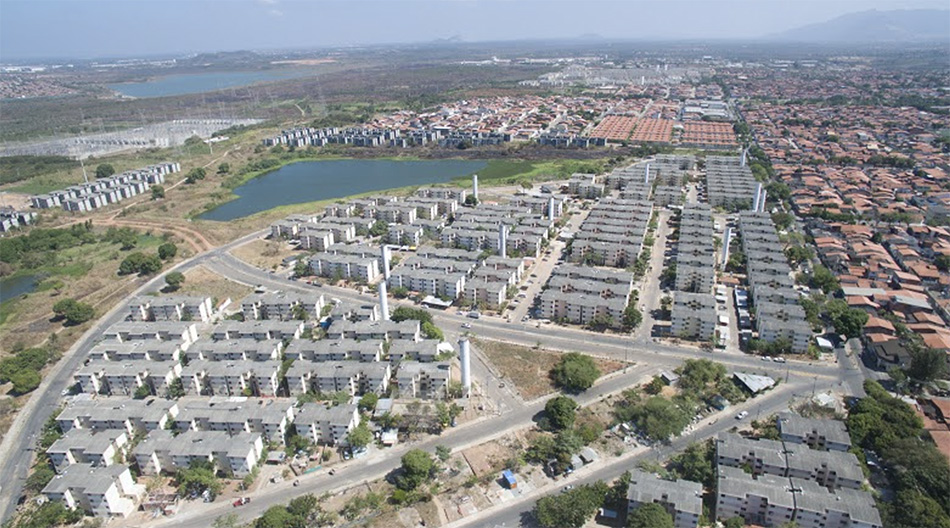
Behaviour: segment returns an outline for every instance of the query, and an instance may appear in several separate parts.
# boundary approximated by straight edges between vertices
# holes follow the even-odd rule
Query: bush
[[[169,290],[173,291],[178,290],[185,281],[185,277],[182,273],[175,271],[176,272],[171,272],[166,275],[165,280]]]

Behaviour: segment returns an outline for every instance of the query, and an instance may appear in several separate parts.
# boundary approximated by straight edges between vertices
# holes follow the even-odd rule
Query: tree
[[[938,270],[945,272],[950,270],[950,255],[941,254],[936,256],[934,260],[934,264]]]
[[[162,244],[158,248],[158,257],[163,260],[168,260],[175,257],[177,254],[178,249],[175,243],[167,242]]]
[[[360,412],[370,412],[374,411],[378,402],[379,397],[376,393],[368,392],[361,397],[358,405]]]
[[[426,339],[432,339],[440,341],[440,342],[444,340],[444,335],[442,331],[436,326],[430,322],[422,322],[421,327],[421,332]]]
[[[193,461],[188,468],[179,469],[175,479],[178,484],[178,492],[180,496],[184,497],[201,494],[207,489],[210,493],[212,499],[221,491],[222,485],[215,475],[213,464],[205,461]]]
[[[574,423],[578,406],[577,402],[567,396],[560,395],[549,400],[545,406],[545,416],[550,430],[557,431],[572,428]]]
[[[254,521],[254,528],[303,528],[305,520],[289,512],[286,507],[280,505],[276,505],[269,508],[258,518]]]
[[[741,517],[731,517],[733,518],[726,519],[723,523],[723,528],[745,528],[745,520]]]
[[[229,163],[225,162],[223,162],[218,165],[217,172],[219,174],[226,174],[230,172],[230,167]]]
[[[825,309],[829,319],[835,329],[836,333],[844,335],[849,338],[859,337],[864,326],[869,319],[869,315],[862,310],[850,308],[845,300],[841,299],[835,299],[828,302]]]
[[[627,524],[628,528],[674,528],[673,519],[665,509],[660,505],[656,503],[648,503],[640,506],[629,516]]]
[[[813,270],[809,283],[812,288],[820,288],[825,294],[829,294],[839,289],[839,282],[833,273],[826,267],[818,265]]]
[[[151,187],[151,196],[152,200],[162,199],[165,198],[165,190],[164,186],[156,184]]]
[[[386,235],[388,232],[388,223],[378,220],[369,228],[369,235],[375,237]]]
[[[615,320],[610,315],[604,314],[598,314],[591,318],[587,325],[592,330],[601,332],[616,325]]]
[[[401,469],[401,473],[396,480],[397,487],[405,491],[413,491],[420,485],[429,480],[431,474],[435,467],[435,462],[430,454],[419,449],[412,449],[402,456],[401,460],[402,464]]]
[[[580,528],[591,518],[602,504],[609,491],[608,485],[599,480],[598,482],[590,485],[584,485],[559,495],[544,497],[538,500],[533,511],[534,517],[543,528]]]
[[[162,260],[156,255],[147,255],[141,252],[137,252],[131,254],[122,261],[119,266],[119,275],[125,275],[133,273],[138,273],[142,275],[146,275],[154,273],[160,270],[162,266]]]
[[[26,490],[36,493],[40,493],[56,475],[55,471],[46,464],[40,464],[35,467],[33,472],[27,478],[24,486]]]
[[[96,167],[95,174],[96,178],[100,179],[102,178],[106,178],[116,173],[115,168],[110,164],[101,164]]]
[[[22,370],[14,373],[10,376],[10,380],[12,383],[12,392],[19,395],[28,393],[36,389],[39,385],[41,381],[41,376],[36,370]]]
[[[658,376],[654,376],[648,384],[643,388],[647,394],[655,395],[660,393],[666,385],[662,377]]]
[[[151,395],[151,390],[148,384],[143,384],[136,388],[133,395],[133,399],[144,399]]]
[[[308,276],[312,274],[312,271],[308,263],[303,259],[299,259],[295,262],[294,271],[294,276],[298,278]]]
[[[684,452],[672,458],[669,468],[678,478],[702,483],[703,485],[711,488],[715,486],[716,472],[715,473],[714,452],[710,442],[689,444]]]
[[[680,433],[690,421],[692,414],[666,398],[654,395],[641,405],[632,408],[632,420],[637,426],[641,430],[651,438],[657,441],[664,441]]]
[[[473,207],[478,205],[479,201],[473,194],[468,194],[470,195],[467,195],[464,201],[464,205]]]
[[[926,382],[935,380],[943,377],[947,371],[946,353],[928,347],[924,347],[912,353],[910,368],[908,370],[908,375],[915,380]]]
[[[571,352],[563,355],[559,362],[552,370],[550,374],[556,385],[566,391],[575,393],[584,391],[592,386],[601,373],[591,357],[575,352]]]
[[[347,439],[349,445],[355,448],[363,448],[370,444],[373,439],[373,435],[365,421],[361,421],[361,423],[348,434]]]
[[[421,322],[427,322],[432,323],[432,315],[427,310],[420,308],[413,308],[404,306],[400,306],[391,312],[390,318],[392,321],[399,322],[406,320],[418,320]]]
[[[95,316],[95,309],[90,305],[70,298],[61,300],[54,304],[53,311],[57,316],[63,318],[67,326],[72,326],[81,324],[91,319]]]
[[[631,302],[626,307],[623,313],[622,320],[623,327],[628,330],[631,330],[638,327],[641,323],[643,318],[641,313],[636,307],[635,303]]]
[[[169,273],[165,276],[165,280],[169,290],[174,291],[178,290],[185,281],[185,275],[178,271],[174,271]]]

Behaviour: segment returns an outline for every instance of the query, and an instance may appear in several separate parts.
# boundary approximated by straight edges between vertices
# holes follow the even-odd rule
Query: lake
[[[339,198],[364,193],[408,186],[442,183],[475,173],[487,166],[485,161],[453,160],[409,161],[377,160],[324,160],[320,161],[299,162],[291,164],[252,180],[234,190],[239,197],[203,214],[198,218],[207,220],[228,221],[284,205]]]
[[[24,275],[14,277],[0,278],[0,304],[28,293],[32,292],[36,287],[41,278],[34,275]]]
[[[285,69],[283,70],[215,72],[195,74],[179,74],[158,77],[141,82],[110,84],[109,88],[124,95],[139,98],[163,97],[206,92],[246,86],[257,83],[312,76],[316,74],[315,70],[301,69]]]

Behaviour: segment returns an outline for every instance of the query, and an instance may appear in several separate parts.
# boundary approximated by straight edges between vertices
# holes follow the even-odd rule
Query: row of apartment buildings
[[[805,313],[799,303],[799,294],[795,289],[790,266],[782,249],[784,245],[779,238],[770,216],[766,213],[745,211],[739,214],[739,226],[743,252],[746,258],[747,279],[755,312],[755,321],[759,339],[768,342],[785,339],[790,342],[792,352],[805,354],[812,337],[812,330],[805,318]]]
[[[180,164],[176,162],[167,162],[117,174],[90,182],[43,194],[30,196],[32,207],[42,209],[61,207],[66,211],[83,212],[103,207],[146,192],[154,185],[164,183],[166,175],[180,171]]]

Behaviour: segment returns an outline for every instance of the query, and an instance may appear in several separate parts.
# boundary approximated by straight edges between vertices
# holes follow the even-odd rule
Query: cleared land
[[[199,266],[190,270],[185,273],[186,281],[177,292],[184,295],[199,295],[209,296],[220,302],[231,299],[232,310],[236,305],[239,309],[241,299],[253,292],[253,288],[230,280],[212,272],[203,266]]]
[[[256,267],[269,270],[278,268],[281,264],[284,258],[294,255],[301,255],[302,252],[289,248],[286,242],[279,240],[264,240],[258,239],[238,247],[232,250],[231,254],[240,259]]]
[[[524,400],[531,400],[555,392],[555,386],[549,375],[550,371],[558,362],[563,353],[542,349],[537,349],[493,340],[475,339],[472,343],[486,355],[499,374],[513,383]],[[603,376],[623,368],[623,362],[593,358]]]

